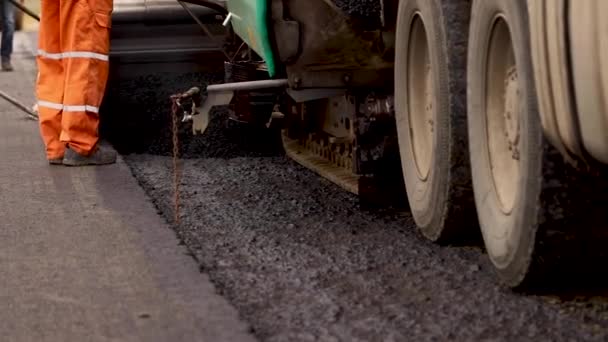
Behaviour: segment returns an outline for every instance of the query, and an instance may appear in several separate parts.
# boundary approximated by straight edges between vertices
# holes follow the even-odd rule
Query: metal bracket
[[[288,79],[279,79],[275,80],[269,80],[242,82],[229,83],[207,86],[208,97],[202,104],[200,108],[195,115],[192,116],[193,126],[193,134],[203,134],[206,130],[210,122],[210,111],[215,106],[228,105],[232,101],[235,91],[243,91],[278,88],[285,88],[288,84]]]
[[[299,90],[287,89],[288,95],[297,103],[301,103],[309,101],[324,99],[339,96],[346,94],[347,90],[346,89],[326,88],[315,88],[311,89],[307,89]]]
[[[192,117],[193,125],[193,134],[203,134],[206,130],[209,124],[210,120],[210,113],[211,109],[215,106],[222,105],[226,105],[230,103],[234,95],[234,91],[222,91],[224,92],[209,93],[207,98],[202,105],[198,113]]]

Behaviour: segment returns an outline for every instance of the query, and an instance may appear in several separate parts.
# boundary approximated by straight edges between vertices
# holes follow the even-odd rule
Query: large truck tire
[[[545,137],[566,157],[571,159],[573,155],[582,156],[582,148],[576,121],[575,101],[572,84],[569,61],[570,57],[567,33],[567,0],[540,0],[536,1],[528,1],[528,10],[530,23],[532,56],[541,122],[544,129]]]
[[[447,241],[471,227],[470,218],[475,217],[471,183],[467,141],[466,100],[466,54],[470,2],[461,0],[402,0],[399,4],[397,19],[395,77],[396,117],[402,167],[409,203],[413,217],[424,236],[433,241]]]
[[[529,37],[529,27],[526,0],[477,0],[473,3],[470,37],[468,68],[468,123],[472,173],[476,206],[486,250],[500,277],[508,285],[515,288],[523,285],[529,278],[537,234],[542,216],[541,195],[543,184],[544,137],[537,106]]]
[[[608,135],[605,131],[608,127],[608,73],[607,69],[608,45],[605,34],[608,27],[605,16],[608,5],[605,0],[587,1],[580,1],[570,0],[568,9],[570,14],[568,26],[570,30],[571,51],[574,86],[582,139],[587,152],[594,158],[604,164],[608,164]]]

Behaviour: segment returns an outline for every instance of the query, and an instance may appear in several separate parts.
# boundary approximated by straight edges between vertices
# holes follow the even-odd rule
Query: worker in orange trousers
[[[41,0],[41,16],[39,34],[39,46],[37,60],[39,71],[36,86],[37,104],[41,134],[46,147],[47,158],[50,164],[61,164],[69,166],[95,165],[110,164],[116,162],[116,152],[99,145],[99,109],[105,92],[109,69],[109,38],[113,0]]]

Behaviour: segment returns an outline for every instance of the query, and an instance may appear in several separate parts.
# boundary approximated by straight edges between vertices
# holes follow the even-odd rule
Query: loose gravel
[[[421,238],[409,213],[390,209],[370,210],[361,207],[357,198],[285,157],[273,137],[261,139],[259,132],[228,124],[226,110],[217,108],[209,129],[203,136],[192,137],[186,124],[179,133],[181,162],[180,225],[172,224],[176,233],[215,284],[219,292],[226,296],[253,328],[256,336],[262,341],[403,341],[468,340],[599,341],[608,340],[608,306],[606,286],[582,290],[566,287],[570,292],[550,288],[539,294],[516,294],[499,285],[486,256],[478,245],[438,246]],[[168,95],[176,89],[218,81],[222,78],[191,74],[175,75],[166,74],[123,81],[112,90],[106,105],[106,123],[121,123],[123,131],[109,137],[123,154],[133,173],[163,216],[172,223],[174,213]],[[602,263],[590,259],[590,268],[603,275]],[[589,285],[602,280],[602,276],[579,282]],[[127,114],[138,118],[137,122],[126,121]]]
[[[485,256],[475,247],[441,247],[424,241],[415,231],[413,222],[407,213],[383,212],[367,212],[358,208],[357,199],[283,157],[200,158],[183,161],[181,224],[174,229],[222,293],[237,307],[243,317],[254,327],[256,336],[265,341],[354,341],[451,340],[604,340],[608,337],[608,304],[600,299],[565,303],[560,300],[514,294],[498,285]],[[127,156],[127,162],[162,214],[172,220],[171,158],[150,155]]]
[[[382,9],[380,0],[333,0],[334,4],[347,15],[352,16],[364,18],[368,18],[379,17]]]
[[[240,134],[243,128],[227,126],[225,110],[218,109],[207,133],[198,137],[189,137],[187,126],[180,136],[182,140],[180,224],[172,227],[200,264],[202,272],[208,273],[220,292],[226,296],[253,328],[257,337],[264,341],[347,341],[458,340],[606,340],[608,336],[608,304],[599,293],[580,292],[566,301],[561,297],[516,294],[499,286],[487,258],[478,246],[439,246],[421,239],[408,212],[387,210],[366,210],[359,205],[357,198],[283,156],[281,152],[253,142],[255,134]],[[162,215],[172,223],[173,213],[172,161],[169,142],[165,137],[142,154],[125,154],[127,163]]]

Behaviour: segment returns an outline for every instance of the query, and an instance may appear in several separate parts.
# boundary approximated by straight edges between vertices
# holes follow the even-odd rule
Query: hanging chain
[[[172,131],[173,153],[173,173],[174,207],[174,218],[175,224],[179,224],[180,220],[179,211],[179,185],[180,181],[178,165],[179,163],[179,144],[178,117],[177,113],[180,106],[178,97],[174,96],[171,97],[172,103]]]
[[[184,122],[191,121],[193,115],[197,114],[197,108],[200,104],[200,89],[197,87],[192,87],[186,93],[176,94],[171,96],[172,106],[171,114],[172,116],[172,131],[173,153],[173,177],[174,199],[174,204],[175,224],[179,224],[180,220],[179,210],[180,200],[179,187],[180,183],[179,156],[179,124],[178,111],[183,111],[184,118],[180,121]],[[186,100],[190,100],[192,103],[189,112],[184,110],[182,107],[182,101]]]

